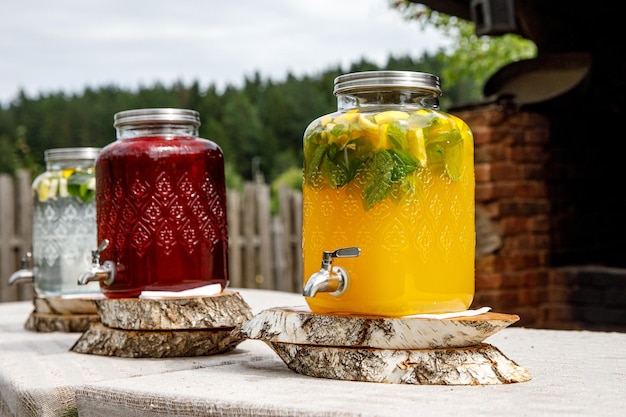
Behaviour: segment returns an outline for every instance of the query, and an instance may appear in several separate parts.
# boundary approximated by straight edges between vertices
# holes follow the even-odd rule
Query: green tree
[[[16,163],[17,156],[15,154],[15,149],[12,144],[7,135],[0,134],[0,173],[4,173],[13,174],[16,168],[17,168]]]
[[[258,108],[252,104],[245,94],[229,86],[223,94],[223,112],[221,120],[224,130],[224,136],[222,140],[229,148],[236,152],[234,156],[234,163],[244,178],[253,179],[257,173],[252,161],[259,161],[262,165],[258,167],[263,171],[272,164],[276,146],[271,137],[265,134],[265,130],[258,113]]]

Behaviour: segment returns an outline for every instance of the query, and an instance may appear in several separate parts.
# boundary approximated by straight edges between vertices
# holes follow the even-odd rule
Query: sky
[[[228,85],[238,87],[257,72],[263,79],[284,80],[288,73],[298,76],[314,76],[338,65],[343,69],[363,58],[381,65],[385,64],[389,56],[420,58],[425,51],[434,51],[447,43],[435,30],[424,31],[416,21],[407,21],[384,0],[101,0],[22,0],[4,2],[0,7],[0,105],[6,105],[17,98],[21,89],[28,97],[61,92],[68,94],[80,93],[87,87],[94,88],[114,86],[130,90],[160,82],[167,86],[175,82],[191,83],[197,81],[203,89],[212,84],[221,90]]]

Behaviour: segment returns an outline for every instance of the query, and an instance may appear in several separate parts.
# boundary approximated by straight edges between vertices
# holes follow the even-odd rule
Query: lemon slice
[[[408,130],[407,134],[407,138],[409,150],[419,161],[421,167],[425,167],[427,164],[427,156],[425,142],[424,133],[423,129],[419,128],[420,129],[412,129]]]
[[[329,123],[332,121],[332,117],[328,116],[323,118],[320,121],[321,126],[324,127]]]
[[[357,113],[353,112],[345,113],[335,118],[333,121],[336,124],[349,124],[354,123],[358,120],[360,115]]]
[[[68,182],[67,178],[63,177],[62,176],[59,180],[59,196],[63,198],[68,197],[69,195],[67,187],[67,182]]]
[[[386,111],[378,114],[374,116],[375,122],[380,125],[385,124],[391,123],[397,120],[405,120],[409,118],[409,114],[405,112],[392,110],[393,111]]]
[[[58,193],[59,183],[59,182],[58,178],[51,178],[49,181],[49,186],[47,192],[46,199],[51,199],[56,197]]]
[[[358,120],[358,124],[361,129],[373,135],[378,135],[380,127],[377,124],[372,122],[368,117],[362,114],[360,114]]]
[[[41,180],[37,186],[36,190],[37,194],[37,197],[40,202],[45,202],[48,198],[48,194],[50,186],[50,181],[46,178],[45,178]]]
[[[380,127],[379,136],[379,140],[377,146],[378,149],[389,149],[391,148],[391,144],[387,133],[389,124],[385,124]]]

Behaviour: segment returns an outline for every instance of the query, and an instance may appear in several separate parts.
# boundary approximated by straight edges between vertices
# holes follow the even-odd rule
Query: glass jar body
[[[96,162],[98,242],[109,240],[109,245],[101,254],[100,261],[112,261],[116,268],[114,281],[109,284],[101,283],[103,293],[109,298],[136,297],[144,290],[157,291],[178,291],[210,284],[220,284],[223,290],[228,285],[228,246],[224,160],[221,149],[214,142],[197,137],[194,126],[158,124],[147,126],[127,126],[118,128],[118,140],[103,149]]]
[[[347,289],[340,295],[324,292],[305,299],[314,313],[341,313],[400,317],[413,314],[463,311],[470,307],[474,294],[475,227],[474,222],[474,145],[471,130],[461,119],[437,109],[437,101],[430,92],[391,89],[377,90],[338,94],[338,111],[316,119],[306,129],[304,135],[303,234],[304,281],[320,270],[321,252],[356,246],[362,250],[358,257],[333,260],[333,265],[343,267],[350,277]]]
[[[78,277],[90,264],[91,254],[90,249],[96,245],[97,237],[95,195],[95,173],[94,164],[99,148],[61,148],[46,151],[46,171],[35,178],[32,184],[33,198],[33,267],[34,289],[39,296],[48,297],[78,294],[101,293],[98,284],[78,285]]]

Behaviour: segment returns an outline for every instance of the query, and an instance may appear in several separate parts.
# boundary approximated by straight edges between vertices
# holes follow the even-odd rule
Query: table
[[[31,302],[0,303],[0,416],[7,416],[168,416],[390,416],[584,416],[623,417],[626,413],[626,333],[579,331],[564,331],[510,327],[485,340],[531,373],[532,381],[513,384],[489,386],[430,386],[374,383],[321,379],[298,374],[290,370],[263,341],[248,339],[226,354],[204,357],[161,359],[132,359],[81,354],[69,351],[80,333],[37,333],[24,330],[23,324],[32,310]],[[255,314],[268,307],[305,305],[303,297],[297,294],[266,290],[231,289],[240,292]]]

